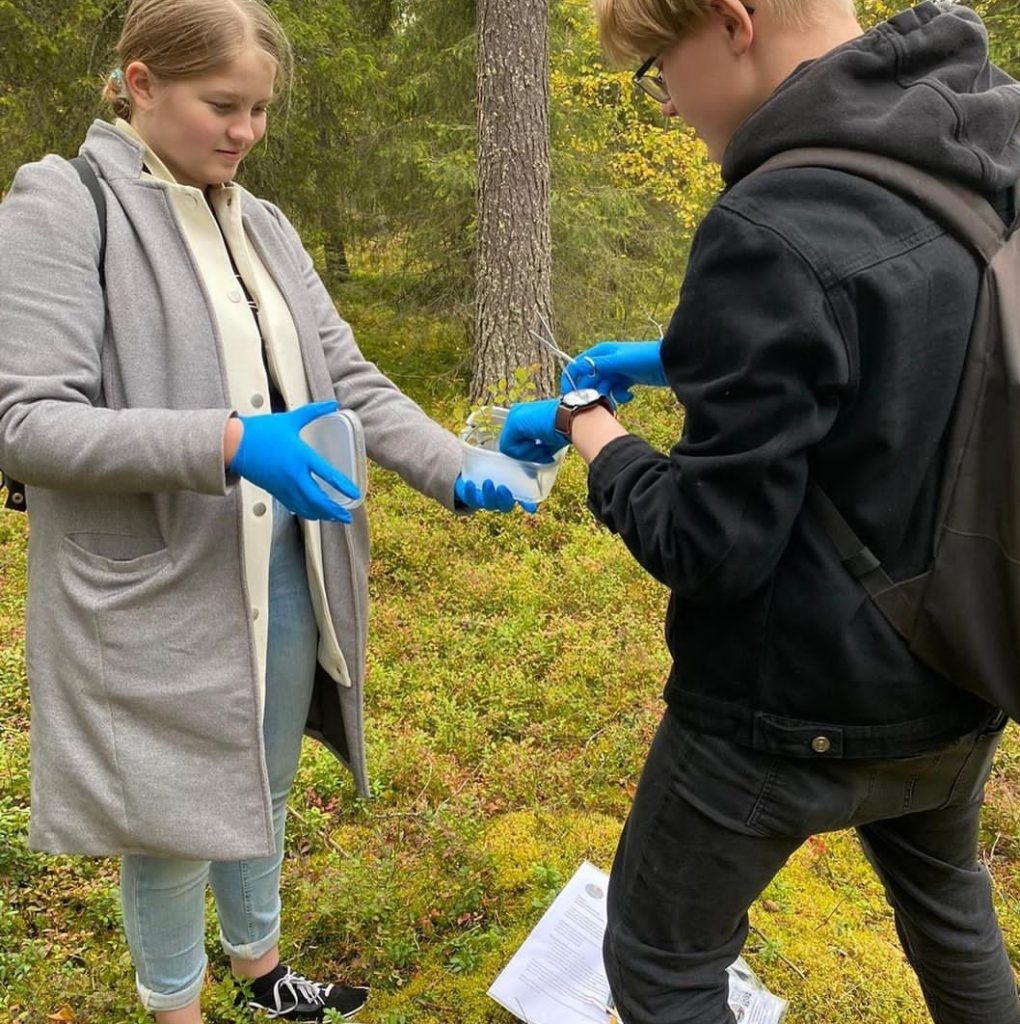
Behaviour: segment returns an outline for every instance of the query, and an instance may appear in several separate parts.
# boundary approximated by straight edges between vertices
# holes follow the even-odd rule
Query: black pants
[[[977,859],[979,816],[984,787],[1001,734],[999,723],[935,753],[884,761],[799,760],[768,755],[687,729],[667,710],[652,745],[612,869],[604,957],[612,992],[624,1024],[734,1024],[727,1003],[727,968],[741,952],[748,930],[747,910],[795,850],[812,834],[855,826],[867,856],[883,882],[900,937],[936,1024],[1020,1024],[1016,985],[994,912],[988,875]]]

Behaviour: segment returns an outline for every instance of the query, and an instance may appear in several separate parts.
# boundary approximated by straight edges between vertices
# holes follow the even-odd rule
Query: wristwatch
[[[568,391],[562,395],[555,414],[554,427],[558,433],[570,440],[571,436],[572,421],[578,413],[596,406],[601,406],[615,416],[615,407],[611,399],[603,395],[594,388],[585,388]]]

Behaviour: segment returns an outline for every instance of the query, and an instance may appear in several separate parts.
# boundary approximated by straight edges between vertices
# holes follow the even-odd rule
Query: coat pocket
[[[95,533],[76,533],[65,535],[64,543],[68,556],[98,573],[107,572],[120,576],[133,574],[144,575],[157,571],[170,563],[170,553],[161,537]]]
[[[131,838],[129,848],[166,855],[221,859],[270,854],[273,844],[261,738],[261,723],[248,630],[235,617],[219,613],[216,573],[184,570],[165,548],[144,551],[160,542],[155,537],[110,540],[110,536],[63,537],[60,549],[58,593],[46,608],[56,649],[51,657],[75,706],[76,729],[88,756],[102,764],[92,772],[100,781],[97,788],[117,793],[122,803],[120,831]],[[210,788],[209,779],[216,777],[224,784]]]
[[[61,615],[47,614],[54,653],[62,656],[65,672],[75,663],[81,666],[74,675],[81,689],[107,698],[113,668],[107,646],[112,632],[115,651],[123,651],[125,660],[134,664],[133,677],[144,671],[147,664],[152,671],[152,635],[161,626],[168,631],[171,619],[166,609],[154,614],[154,606],[165,606],[172,586],[171,557],[161,538],[82,533],[63,536],[56,567]]]

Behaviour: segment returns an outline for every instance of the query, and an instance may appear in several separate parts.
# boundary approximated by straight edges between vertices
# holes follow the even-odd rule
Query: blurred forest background
[[[340,974],[374,986],[365,1024],[506,1024],[511,1018],[485,997],[485,989],[583,857],[607,869],[660,708],[667,659],[660,634],[665,595],[584,507],[584,466],[571,455],[539,515],[454,519],[385,473],[372,469],[368,504],[375,539],[367,723],[374,800],[360,802],[329,755],[307,743],[291,813],[284,881],[286,955],[309,974]],[[273,0],[298,54],[294,87],[272,108],[268,139],[241,169],[242,183],[280,204],[297,224],[363,349],[432,415],[457,430],[468,410],[476,325],[477,239],[476,9],[471,0]],[[687,127],[670,124],[599,53],[587,0],[548,0],[551,302],[558,344],[571,352],[604,337],[652,337],[675,303],[693,230],[721,184]],[[94,1024],[141,1021],[119,923],[116,863],[29,852],[28,698],[24,672],[25,517],[0,511],[0,1022]],[[756,903],[747,958],[771,987],[791,1000],[790,1024],[920,1024],[928,1019],[878,887],[849,833],[812,839]],[[0,0],[0,193],[21,164],[49,152],[74,155],[92,118],[109,116],[98,98],[125,5],[123,0]],[[990,787],[982,841],[1014,964],[1020,961],[1020,740],[1010,727]],[[649,391],[625,409],[626,425],[664,450],[675,441],[683,417],[671,395]],[[1015,0],[974,0],[991,30],[995,60],[1020,76],[1020,4]],[[243,1021],[209,913],[207,1022]],[[869,24],[900,9],[882,0],[860,0],[861,16]]]
[[[298,56],[294,86],[271,113],[269,136],[242,168],[242,183],[284,207],[311,244],[342,305],[345,281],[386,270],[395,304],[455,320],[471,341],[476,215],[476,11],[472,0],[275,0],[272,5],[289,31]],[[587,0],[548,0],[550,67],[550,140],[552,179],[553,305],[561,347],[572,349],[600,336],[648,335],[647,313],[670,311],[692,231],[720,184],[689,128],[678,124],[665,127],[655,105],[631,87],[628,72],[609,72],[600,54]],[[125,3],[115,0],[0,0],[0,189],[6,188],[18,166],[47,152],[74,155],[91,118],[108,116],[97,96],[104,77],[114,65],[112,53]],[[1007,69],[1020,70],[1020,8],[1014,0],[976,0],[992,32],[996,57]],[[862,17],[871,23],[897,9],[885,0],[863,0]]]

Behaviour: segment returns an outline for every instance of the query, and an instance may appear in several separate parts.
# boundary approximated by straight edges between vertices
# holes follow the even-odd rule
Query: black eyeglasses
[[[643,62],[633,75],[633,83],[658,103],[667,103],[670,99],[670,95],[663,78],[656,65],[659,55],[653,55]],[[749,15],[753,15],[755,8],[747,4],[742,4]]]
[[[671,99],[664,80],[656,65],[659,55],[654,55],[643,62],[633,75],[633,83],[658,103],[666,103]]]

